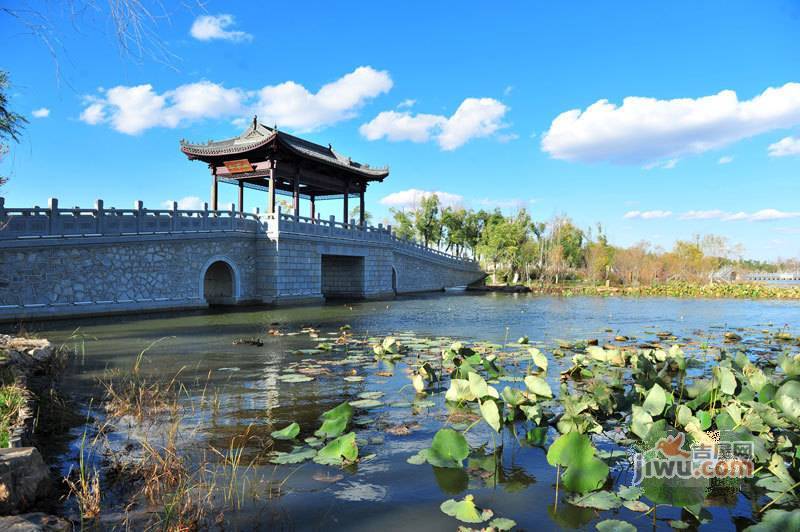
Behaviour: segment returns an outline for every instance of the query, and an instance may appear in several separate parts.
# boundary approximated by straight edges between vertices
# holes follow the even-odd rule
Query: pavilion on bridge
[[[330,145],[326,147],[263,125],[254,117],[252,124],[239,137],[218,141],[210,141],[204,144],[194,144],[181,140],[181,150],[191,160],[199,160],[207,163],[212,173],[211,208],[218,210],[218,182],[231,183],[238,187],[238,211],[243,212],[244,189],[249,188],[267,191],[267,213],[274,213],[276,209],[276,194],[291,196],[294,213],[299,214],[300,198],[310,201],[310,218],[316,218],[316,200],[343,198],[343,221],[347,223],[349,214],[348,203],[349,198],[359,198],[359,224],[363,226],[365,219],[364,194],[369,183],[383,181],[389,174],[389,168],[373,168],[366,164],[358,163],[335,151]]]

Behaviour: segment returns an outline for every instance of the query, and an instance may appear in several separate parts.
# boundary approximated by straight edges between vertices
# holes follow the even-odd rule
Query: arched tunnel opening
[[[230,265],[224,261],[216,261],[209,266],[205,273],[203,283],[203,296],[207,303],[211,305],[222,305],[235,303],[235,284],[234,273]]]

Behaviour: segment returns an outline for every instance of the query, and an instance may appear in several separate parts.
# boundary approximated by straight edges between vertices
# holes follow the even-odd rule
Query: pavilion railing
[[[233,204],[230,210],[208,210],[207,204],[203,210],[182,210],[177,208],[177,203],[173,202],[172,209],[146,209],[141,201],[137,201],[133,209],[106,208],[102,200],[97,200],[94,208],[59,208],[57,199],[51,198],[47,207],[17,208],[6,208],[4,198],[0,197],[0,240],[53,237],[176,233],[222,231],[234,231],[255,232],[262,228],[262,222],[257,214],[237,212]]]

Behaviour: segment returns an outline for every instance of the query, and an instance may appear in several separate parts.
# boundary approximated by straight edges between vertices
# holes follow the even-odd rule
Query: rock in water
[[[0,449],[0,513],[5,514],[23,511],[31,506],[38,500],[45,498],[51,493],[52,485],[49,469],[45,464],[38,450],[32,447]],[[8,528],[0,526],[3,531]]]
[[[0,517],[0,530],[11,532],[69,532],[73,529],[70,522],[62,518],[42,513],[30,513],[28,514]]]

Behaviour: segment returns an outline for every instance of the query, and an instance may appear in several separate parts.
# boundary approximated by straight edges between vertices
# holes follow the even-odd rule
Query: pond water
[[[400,530],[455,530],[461,523],[441,512],[440,503],[472,493],[480,507],[493,509],[495,515],[515,520],[520,529],[591,528],[608,517],[629,521],[640,529],[653,529],[653,518],[623,508],[603,513],[562,503],[553,511],[556,470],[545,461],[545,449],[520,444],[508,430],[495,436],[484,422],[467,431],[473,460],[466,470],[449,470],[407,463],[408,458],[430,445],[435,432],[452,421],[444,404],[444,391],[417,398],[406,369],[414,362],[413,354],[395,363],[374,360],[370,346],[355,344],[329,352],[297,353],[338,337],[340,325],[349,325],[354,339],[380,338],[393,333],[409,344],[416,338],[445,338],[506,344],[526,335],[552,359],[548,378],[554,391],[558,391],[558,370],[569,364],[570,354],[557,360],[550,355],[558,339],[577,340],[597,337],[601,345],[623,334],[641,341],[655,341],[654,331],[670,331],[674,336],[720,344],[724,330],[796,329],[800,324],[800,303],[777,301],[548,297],[524,295],[465,293],[274,309],[248,309],[52,322],[29,326],[28,330],[57,343],[83,344],[63,378],[66,391],[98,416],[104,390],[98,382],[114,371],[129,371],[141,351],[149,346],[140,365],[142,373],[152,379],[177,377],[186,388],[181,400],[188,404],[213,403],[213,408],[189,408],[180,425],[185,449],[196,458],[212,447],[223,452],[244,442],[242,463],[254,463],[237,473],[237,508],[226,512],[224,519],[229,529]],[[319,415],[346,400],[356,400],[364,393],[381,404],[355,410],[353,429],[359,441],[359,456],[376,455],[370,459],[343,469],[314,463],[274,466],[262,458],[266,450],[289,451],[289,442],[271,442],[270,433],[295,421],[301,426],[300,443],[320,426]],[[753,505],[744,495],[709,502],[710,519],[700,527],[705,530],[735,530],[747,522]],[[668,519],[682,519],[679,508],[658,508],[656,528],[669,529]],[[312,381],[290,383],[278,377],[311,368]],[[117,426],[110,439],[122,444],[131,436],[124,426]],[[233,345],[239,338],[261,338],[263,345]],[[299,331],[308,325],[319,330],[319,339]],[[80,430],[66,462],[75,457]],[[266,495],[281,480],[280,494]],[[77,343],[74,332],[77,327],[84,340]],[[237,440],[233,437],[246,432],[252,437]],[[502,451],[491,455],[491,449],[502,444]],[[269,335],[269,329],[281,331],[282,335]]]

